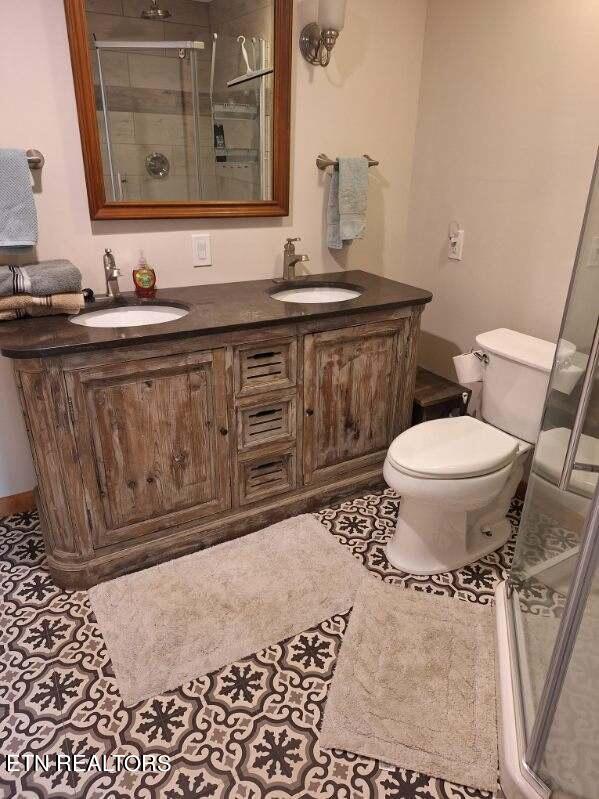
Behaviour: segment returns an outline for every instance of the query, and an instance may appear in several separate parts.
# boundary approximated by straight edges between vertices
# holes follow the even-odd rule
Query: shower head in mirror
[[[151,4],[149,8],[144,9],[141,13],[141,17],[145,19],[158,20],[163,20],[169,18],[171,15],[170,11],[159,6],[159,0],[151,0]]]

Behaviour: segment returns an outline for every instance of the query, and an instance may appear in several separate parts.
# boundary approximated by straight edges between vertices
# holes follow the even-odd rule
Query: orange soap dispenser
[[[148,264],[143,251],[141,251],[139,261],[137,267],[133,269],[133,279],[135,287],[135,292],[138,297],[146,299],[154,298],[156,291],[156,273]]]

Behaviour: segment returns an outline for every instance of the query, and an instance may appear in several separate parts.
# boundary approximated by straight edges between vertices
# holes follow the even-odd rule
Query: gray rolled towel
[[[80,270],[67,260],[52,260],[29,265],[19,266],[0,266],[0,297],[23,294],[29,294],[33,296],[45,296],[57,294],[76,293],[81,292],[82,280]]]

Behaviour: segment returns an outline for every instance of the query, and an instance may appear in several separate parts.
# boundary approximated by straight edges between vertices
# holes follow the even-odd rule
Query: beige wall
[[[599,7],[595,0],[430,0],[422,75],[422,93],[417,132],[407,257],[403,257],[402,279],[431,288],[435,299],[423,319],[424,336],[421,341],[421,361],[434,370],[453,375],[449,356],[472,347],[476,333],[505,325],[547,339],[556,339],[599,137]],[[460,263],[446,259],[448,226],[454,218],[465,228],[464,258]]]
[[[332,65],[326,70],[311,68],[300,59],[294,46],[292,205],[290,218],[280,220],[117,222],[89,222],[63,12],[61,0],[30,0],[4,4],[0,35],[0,107],[2,111],[0,147],[36,147],[46,155],[41,192],[36,197],[41,232],[36,258],[68,257],[82,269],[85,283],[99,291],[102,287],[101,257],[105,247],[112,247],[124,272],[123,285],[130,285],[130,271],[142,246],[157,269],[159,284],[165,286],[220,282],[271,277],[282,270],[282,244],[287,235],[302,236],[301,251],[311,254],[311,272],[355,266],[401,278],[405,265],[401,256],[404,246],[426,8],[426,0],[378,0],[375,15],[360,0],[349,0],[347,26],[337,45]],[[367,237],[339,255],[330,255],[323,243],[323,219],[329,178],[316,170],[314,160],[320,150],[335,155],[367,152],[381,160],[381,168],[371,174],[369,224]],[[8,361],[0,358],[0,497],[31,488],[34,479]],[[214,267],[194,270],[191,265],[190,231],[204,230],[213,232]],[[295,42],[299,26],[315,16],[316,0],[296,0]],[[31,256],[5,252],[0,257],[4,263],[31,260]]]

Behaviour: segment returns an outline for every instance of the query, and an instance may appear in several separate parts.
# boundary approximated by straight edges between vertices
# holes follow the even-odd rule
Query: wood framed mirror
[[[288,215],[289,203],[292,0],[64,0],[91,219],[95,220],[214,217],[267,217]]]

